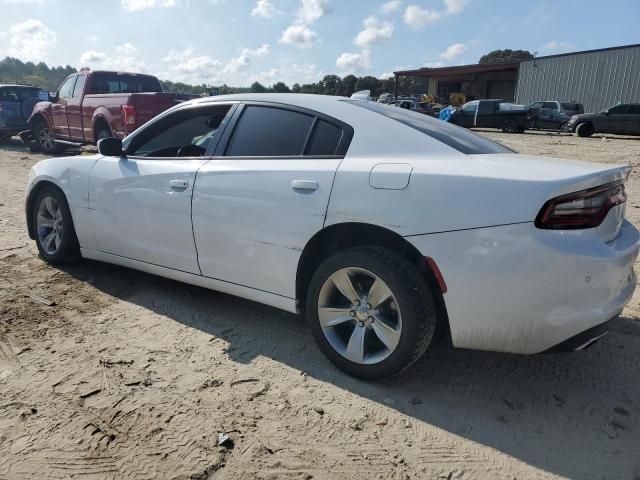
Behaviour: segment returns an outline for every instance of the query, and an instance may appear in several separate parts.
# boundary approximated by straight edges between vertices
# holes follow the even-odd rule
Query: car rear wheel
[[[569,132],[568,122],[562,122],[559,127],[559,130],[562,132]]]
[[[594,131],[593,125],[588,122],[584,122],[579,124],[576,128],[576,132],[579,137],[589,137],[593,135]]]
[[[501,130],[506,133],[514,133],[518,131],[518,128],[516,122],[511,118],[507,118],[502,122],[501,126]]]
[[[61,152],[63,148],[55,142],[55,138],[48,124],[43,121],[38,121],[33,128],[33,136],[40,151],[49,154]]]
[[[33,223],[37,247],[42,258],[51,263],[64,263],[76,260],[79,256],[79,247],[70,211],[65,197],[57,188],[47,186],[37,196],[33,210]]]
[[[307,317],[315,339],[324,355],[340,369],[352,376],[368,380],[375,380],[391,376],[405,370],[421,357],[431,343],[436,325],[436,311],[432,294],[424,278],[413,264],[393,251],[385,248],[371,246],[353,248],[338,253],[324,261],[314,274],[310,282],[306,305]]]

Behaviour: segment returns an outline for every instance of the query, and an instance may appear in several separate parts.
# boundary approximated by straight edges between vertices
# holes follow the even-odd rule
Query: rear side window
[[[628,109],[628,105],[624,104],[620,104],[622,105],[617,105],[608,109],[609,114],[626,114]]]
[[[629,108],[629,114],[640,115],[640,104],[631,104]]]
[[[513,153],[513,150],[474,133],[466,129],[434,118],[426,115],[373,102],[358,100],[342,100],[356,106],[367,109],[397,121],[409,127],[419,131],[431,137],[464,154],[482,154]]]
[[[227,147],[225,155],[230,156],[297,156],[302,155],[306,141],[314,120],[313,116],[285,109],[250,105],[245,108]]]
[[[542,108],[548,109],[551,110],[556,110],[557,108],[557,106],[555,102],[543,102],[543,104]]]
[[[561,102],[561,107],[563,110],[582,113],[583,109],[581,104],[575,103]]]
[[[319,120],[316,125],[305,151],[305,155],[335,155],[342,137],[342,129],[330,123],[323,120]]]
[[[75,84],[72,97],[76,98],[81,96],[84,88],[84,86],[86,79],[86,75],[79,75]]]

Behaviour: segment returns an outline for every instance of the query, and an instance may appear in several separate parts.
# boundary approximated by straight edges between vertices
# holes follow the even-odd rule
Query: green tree
[[[343,92],[342,94],[346,96],[351,96],[356,90],[356,85],[359,79],[354,75],[351,74],[346,76],[342,79]]]
[[[299,83],[294,83],[291,88],[291,91],[294,93],[300,93],[301,89],[301,87]]]
[[[366,76],[364,77],[360,77],[357,81],[355,87],[355,91],[370,90],[371,97],[375,97],[379,95],[380,85],[380,81],[376,78],[372,76]]]
[[[268,89],[258,82],[256,80],[250,87],[250,92],[255,93],[264,93],[268,91]]]
[[[271,87],[271,91],[275,92],[276,93],[287,93],[291,92],[291,91],[287,85],[283,82],[277,82]]]
[[[529,51],[505,49],[503,50],[495,50],[482,56],[479,61],[480,64],[499,63],[505,63],[516,62],[533,59],[535,57]]]

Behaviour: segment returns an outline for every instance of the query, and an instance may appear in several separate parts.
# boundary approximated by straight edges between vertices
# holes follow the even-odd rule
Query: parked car
[[[41,100],[40,95],[41,89],[35,86],[30,85],[8,84],[0,84],[0,139],[10,137],[28,128],[28,124],[27,120],[31,113],[35,104]]]
[[[568,123],[568,131],[574,132],[581,137],[588,137],[596,133],[606,133],[628,135],[640,135],[640,103],[632,103],[628,104],[619,104],[606,109],[599,113],[589,113],[572,116]]]
[[[414,111],[418,113],[427,114],[428,110],[413,99],[403,99],[392,103],[392,105],[408,110]]]
[[[520,133],[525,131],[527,126],[528,109],[521,106],[517,108],[501,99],[489,99],[485,100],[476,100],[468,102],[458,109],[453,112],[448,121],[451,123],[468,128],[496,128],[500,129],[504,132],[512,133],[516,132]]]
[[[582,104],[576,102],[556,101],[541,101],[533,103],[529,107],[530,115],[529,128],[559,130],[566,131],[568,126],[568,122],[573,115],[584,113],[584,108]]]
[[[171,108],[124,139],[106,138],[98,143],[99,155],[47,159],[36,164],[30,172],[25,204],[28,231],[44,260],[57,264],[80,257],[122,265],[253,300],[293,312],[305,313],[320,350],[343,371],[360,378],[375,379],[398,373],[416,361],[432,344],[436,330],[449,333],[455,347],[532,354],[556,347],[572,349],[585,347],[605,334],[608,320],[616,316],[630,300],[636,285],[633,267],[640,245],[640,233],[625,218],[625,182],[631,167],[524,156],[470,131],[415,112],[365,100],[302,94],[237,94],[193,101]]]
[[[103,71],[92,71],[85,69],[66,78],[56,92],[51,94],[51,101],[38,103],[35,107],[29,119],[29,130],[22,135],[23,140],[34,139],[41,150],[47,153],[59,151],[69,144],[92,144],[103,138],[112,137],[122,138],[163,111],[187,99],[195,97],[163,92],[161,84],[156,77],[140,74]]]

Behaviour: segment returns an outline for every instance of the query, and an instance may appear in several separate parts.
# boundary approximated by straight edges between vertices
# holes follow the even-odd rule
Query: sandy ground
[[[524,356],[434,348],[404,376],[373,384],[356,381],[338,372],[320,355],[300,318],[261,305],[122,268],[88,261],[64,268],[51,267],[38,259],[34,244],[26,236],[23,218],[23,191],[29,167],[42,158],[14,142],[0,146],[0,450],[0,479],[80,478],[85,479],[436,479],[513,478],[640,479],[640,293],[612,326],[612,332],[590,350],[578,353]],[[640,217],[640,139],[580,139],[569,135],[530,133],[519,135],[482,132],[523,152],[634,165],[635,169],[630,180],[628,214],[637,223]],[[217,446],[219,432],[229,433],[234,445]]]

